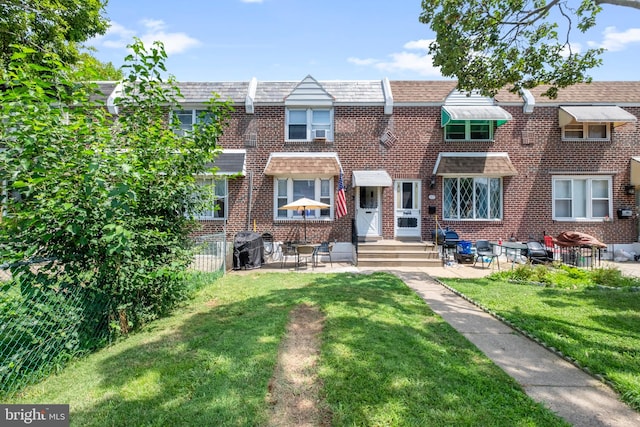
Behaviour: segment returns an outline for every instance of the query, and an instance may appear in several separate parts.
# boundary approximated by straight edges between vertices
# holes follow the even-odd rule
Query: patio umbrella
[[[302,210],[303,219],[304,227],[304,237],[305,243],[307,239],[306,234],[306,210],[311,209],[323,209],[330,208],[330,205],[322,202],[307,198],[301,198],[286,205],[281,206],[279,209],[290,210],[295,210],[299,211]]]

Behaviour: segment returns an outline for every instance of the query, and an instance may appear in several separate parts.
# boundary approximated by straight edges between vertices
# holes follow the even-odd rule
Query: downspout
[[[249,184],[248,193],[247,214],[247,226],[246,230],[249,231],[251,230],[251,211],[252,201],[253,179],[253,171],[249,171]]]

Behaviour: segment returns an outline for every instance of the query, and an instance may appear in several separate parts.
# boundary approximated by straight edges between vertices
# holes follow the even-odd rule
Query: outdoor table
[[[512,264],[512,270],[514,266],[518,257],[522,255],[522,251],[528,249],[526,243],[518,242],[503,241],[502,243],[496,242],[489,242],[493,247],[497,246],[501,248],[500,251],[504,251],[507,261],[509,260],[509,254],[511,251],[513,255]]]

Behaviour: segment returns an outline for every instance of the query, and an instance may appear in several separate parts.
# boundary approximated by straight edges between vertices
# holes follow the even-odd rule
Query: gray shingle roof
[[[605,103],[623,105],[640,105],[640,81],[600,81],[587,84],[578,84],[559,90],[558,97],[554,101],[540,95],[548,88],[543,86],[531,89],[536,105],[583,104],[600,104]],[[448,95],[455,89],[456,81],[450,80],[389,81],[394,105],[411,104],[443,104]],[[340,81],[318,81],[322,86],[335,100],[335,105],[345,104],[384,105],[384,94],[382,80],[342,80]],[[182,82],[178,83],[187,104],[203,103],[211,97],[212,92],[219,94],[222,100],[231,100],[234,104],[244,105],[249,87],[249,81],[242,82]],[[255,105],[283,105],[286,98],[301,81],[258,81],[254,101]],[[519,95],[501,89],[494,99],[499,104],[522,104],[524,99]],[[99,82],[101,90],[105,95],[115,86],[115,82]]]
[[[250,82],[179,82],[178,86],[187,103],[200,103],[205,102],[211,98],[213,92],[219,94],[222,101],[230,100],[236,103],[244,103],[248,88]]]
[[[333,96],[336,104],[346,103],[351,104],[356,103],[383,103],[384,99],[381,80],[373,81],[318,81],[327,92]],[[230,99],[236,103],[244,103],[250,82],[180,82],[179,87],[187,103],[194,103],[203,102],[210,97],[212,91],[218,93],[222,100]],[[282,104],[287,96],[295,89],[299,82],[293,81],[257,81],[255,104]]]

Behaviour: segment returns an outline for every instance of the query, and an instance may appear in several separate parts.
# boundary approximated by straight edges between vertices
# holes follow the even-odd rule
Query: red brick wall
[[[270,152],[337,152],[343,168],[347,199],[348,216],[332,222],[320,221],[307,221],[307,238],[314,241],[328,240],[351,241],[351,220],[354,214],[354,192],[351,186],[352,170],[384,169],[395,179],[420,179],[422,183],[422,237],[428,241],[435,226],[435,217],[428,214],[428,207],[434,205],[439,219],[442,211],[442,179],[438,177],[435,189],[430,189],[429,183],[439,152],[507,152],[518,171],[518,176],[504,178],[504,216],[502,221],[440,221],[442,225],[455,229],[463,239],[474,240],[516,237],[525,240],[530,236],[540,240],[544,232],[554,235],[567,230],[585,232],[609,243],[629,243],[636,240],[636,220],[618,220],[615,216],[615,209],[635,205],[635,198],[624,193],[624,185],[629,183],[629,158],[640,154],[640,132],[636,123],[614,128],[611,142],[563,142],[558,124],[558,108],[537,105],[532,114],[523,114],[521,106],[503,107],[512,114],[513,120],[495,129],[494,142],[444,142],[440,119],[440,107],[394,107],[393,116],[383,115],[383,107],[339,106],[335,108],[335,137],[333,142],[311,143],[288,143],[284,142],[285,126],[285,106],[256,106],[254,115],[246,115],[242,107],[237,107],[230,124],[220,142],[224,148],[242,148],[247,150],[247,176],[229,180],[229,219],[226,233],[230,240],[238,232],[247,229],[272,233],[277,241],[302,238],[302,222],[273,221],[273,177],[262,175]],[[559,222],[551,220],[551,174],[578,172],[612,172],[614,217],[612,222]],[[393,187],[382,189],[382,236],[390,240],[394,236]],[[222,232],[222,221],[205,221],[201,233]],[[388,128],[398,137],[394,144],[386,146],[380,143],[380,136]],[[244,146],[247,133],[257,133],[256,147]],[[635,116],[640,116],[640,108],[625,108]],[[436,195],[436,200],[428,200],[428,194]]]

